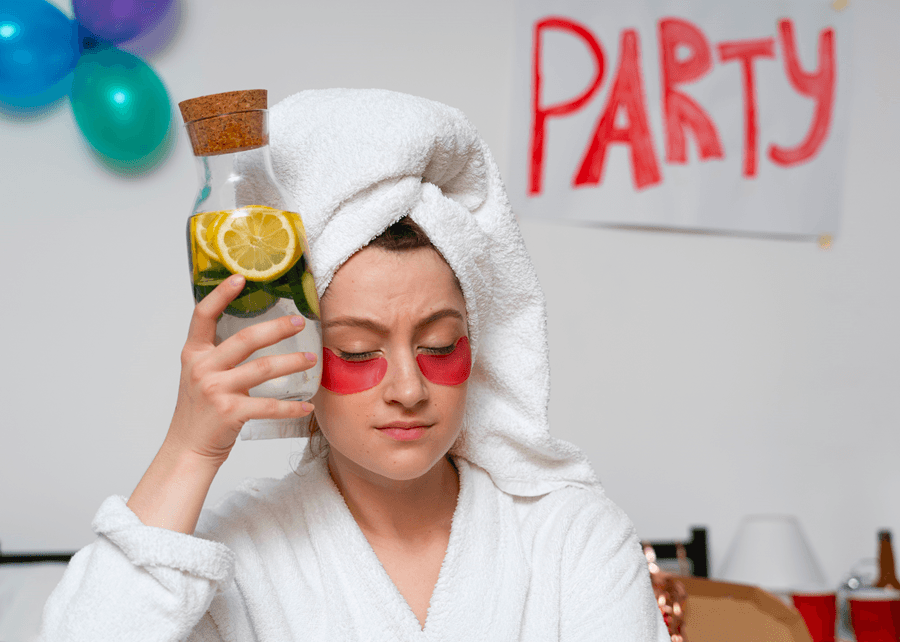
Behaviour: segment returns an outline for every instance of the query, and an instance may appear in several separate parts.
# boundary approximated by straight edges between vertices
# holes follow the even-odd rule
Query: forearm
[[[163,528],[187,534],[193,534],[210,487],[220,464],[200,455],[177,448],[167,440],[160,449],[126,504],[145,525]]]

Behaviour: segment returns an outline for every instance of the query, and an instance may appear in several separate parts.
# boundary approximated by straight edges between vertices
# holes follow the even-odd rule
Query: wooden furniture
[[[715,581],[694,577],[678,577],[678,581],[684,586],[687,594],[683,632],[689,642],[813,642],[802,617],[799,612],[774,595],[756,587]]]

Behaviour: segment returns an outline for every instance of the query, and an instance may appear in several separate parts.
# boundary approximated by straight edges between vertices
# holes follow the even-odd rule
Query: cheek
[[[449,386],[460,385],[468,379],[471,371],[471,351],[467,337],[461,337],[452,352],[447,355],[418,355],[416,359],[422,373],[428,380],[435,384]]]
[[[321,383],[322,387],[337,394],[352,394],[370,389],[378,385],[385,376],[387,369],[387,362],[383,357],[360,362],[350,362],[337,357],[330,349],[326,348],[323,351],[323,367]]]

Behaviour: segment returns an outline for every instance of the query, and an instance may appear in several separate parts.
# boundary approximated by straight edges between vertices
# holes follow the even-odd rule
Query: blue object
[[[153,29],[167,11],[172,0],[73,0],[73,7],[76,20],[100,40],[112,43],[120,43],[144,34]]]
[[[0,98],[39,95],[61,81],[74,67],[79,57],[79,48],[77,24],[69,19],[57,8],[44,0],[0,0]]]
[[[120,161],[136,161],[154,152],[165,139],[171,119],[171,107],[169,97],[163,83],[151,68],[139,58],[113,47],[85,50],[76,67],[72,83],[71,100],[74,116],[85,138],[102,155]]]

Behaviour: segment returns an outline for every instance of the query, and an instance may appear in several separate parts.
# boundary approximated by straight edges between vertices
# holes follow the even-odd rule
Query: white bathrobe
[[[409,216],[420,225],[456,274],[465,297],[473,359],[462,434],[450,451],[459,468],[461,488],[448,547],[423,630],[366,541],[319,459],[307,459],[300,473],[278,481],[250,482],[218,508],[202,515],[197,537],[144,526],[118,496],[106,500],[93,522],[99,540],[76,555],[45,610],[44,642],[116,640],[231,640],[267,642],[297,640],[441,640],[665,642],[669,639],[651,590],[648,569],[629,520],[606,497],[583,451],[551,436],[547,413],[550,377],[544,298],[491,153],[462,112],[433,101],[388,91],[335,89],[299,92],[270,109],[272,165],[277,177],[302,214],[310,245],[310,265],[320,296],[344,261],[399,218]],[[244,425],[243,439],[308,436],[304,421]]]
[[[118,496],[105,501],[93,522],[100,539],[77,554],[46,607],[42,640],[80,642],[167,640],[256,642],[319,641],[549,641],[668,642],[654,599],[635,532],[625,514],[600,492],[570,487],[529,499],[500,492],[484,470],[459,458],[460,492],[449,543],[424,629],[389,578],[330,479],[323,459],[311,458],[281,480],[249,480],[213,510],[205,511],[195,538],[143,525]]]

